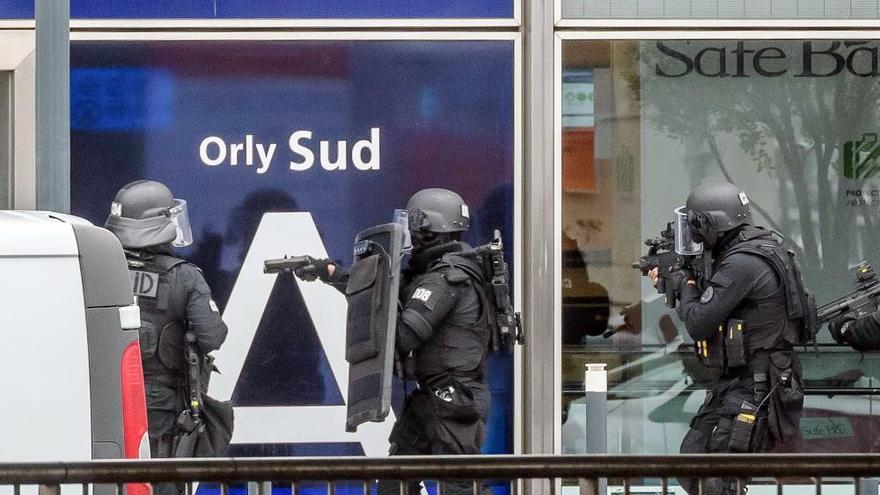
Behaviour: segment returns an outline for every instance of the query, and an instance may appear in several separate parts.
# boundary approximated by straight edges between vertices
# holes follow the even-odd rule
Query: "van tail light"
[[[122,354],[121,365],[121,386],[124,456],[127,459],[150,458],[146,401],[140,346],[138,340],[134,340],[125,349]],[[141,483],[137,484],[130,483],[126,485],[126,495],[153,495],[150,485]]]

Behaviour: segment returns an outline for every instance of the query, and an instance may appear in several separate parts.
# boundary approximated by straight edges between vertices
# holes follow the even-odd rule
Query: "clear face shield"
[[[402,253],[410,253],[412,249],[412,241],[409,226],[408,211],[404,209],[394,209],[394,223],[401,225],[404,235],[402,247]]]
[[[186,200],[175,199],[175,205],[168,210],[168,214],[170,221],[176,226],[176,237],[172,242],[173,247],[185,247],[191,245],[193,242],[192,230]]]
[[[674,210],[675,217],[674,222],[675,244],[675,250],[678,255],[700,255],[703,251],[703,244],[694,241],[688,219],[687,211],[685,206],[681,206]]]

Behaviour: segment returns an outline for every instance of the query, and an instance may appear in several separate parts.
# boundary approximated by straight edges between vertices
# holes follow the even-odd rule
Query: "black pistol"
[[[308,265],[312,262],[312,258],[306,255],[302,256],[294,256],[275,259],[264,260],[264,273],[270,274],[284,272],[290,272]]]

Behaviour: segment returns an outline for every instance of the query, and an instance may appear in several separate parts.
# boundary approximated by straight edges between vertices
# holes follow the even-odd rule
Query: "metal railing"
[[[335,495],[337,483],[355,484],[358,493],[374,493],[376,479],[395,482],[401,495],[406,493],[408,481],[437,480],[439,493],[444,493],[447,482],[467,479],[475,495],[484,490],[483,481],[492,480],[511,487],[516,480],[570,480],[577,485],[581,495],[598,495],[602,480],[615,480],[624,495],[629,495],[633,480],[652,479],[662,495],[669,493],[670,482],[678,478],[699,479],[700,492],[705,494],[705,480],[721,478],[734,479],[740,487],[758,478],[777,486],[781,495],[783,486],[789,484],[813,484],[818,495],[823,484],[844,482],[853,485],[855,495],[861,495],[862,479],[880,476],[880,454],[730,454],[692,455],[667,456],[619,455],[535,456],[471,456],[374,458],[354,457],[326,458],[250,458],[131,460],[43,463],[0,463],[0,486],[12,486],[16,495],[27,485],[39,485],[42,493],[60,493],[60,485],[81,485],[86,495],[90,486],[108,486],[119,494],[128,483],[180,483],[192,495],[192,482],[211,482],[219,484],[219,493],[227,495],[232,484],[255,483],[259,494],[264,494],[267,487],[286,486],[292,495],[299,495],[303,483],[319,483],[325,486],[327,495]],[[549,492],[555,491],[556,483],[549,483]]]

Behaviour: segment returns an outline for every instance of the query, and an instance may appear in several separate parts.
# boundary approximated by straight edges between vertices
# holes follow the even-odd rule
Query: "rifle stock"
[[[503,243],[500,230],[495,229],[491,243],[461,253],[462,256],[479,257],[484,258],[484,273],[492,288],[490,295],[493,297],[496,309],[495,320],[494,324],[498,331],[501,342],[493,342],[493,348],[497,349],[499,345],[509,349],[515,344],[524,344],[524,335],[520,315],[514,309],[510,299],[509,276],[508,266],[504,258]]]

